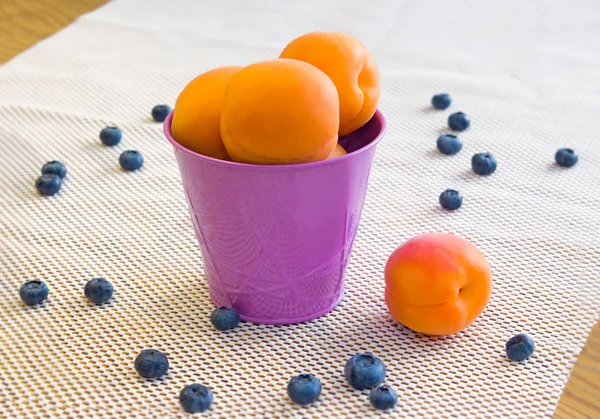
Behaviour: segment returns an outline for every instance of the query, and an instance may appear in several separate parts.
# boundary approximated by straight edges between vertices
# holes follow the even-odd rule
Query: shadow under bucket
[[[174,147],[192,220],[201,251],[211,299],[216,306],[233,307],[245,321],[267,324],[292,324],[315,319],[333,310],[343,297],[345,275],[366,195],[369,174],[376,147],[385,130],[385,119],[378,110],[367,124],[353,133],[340,138],[339,142],[350,154],[335,159],[294,165],[253,165],[218,160],[195,153],[179,145],[170,135],[172,112],[164,121],[164,133]]]

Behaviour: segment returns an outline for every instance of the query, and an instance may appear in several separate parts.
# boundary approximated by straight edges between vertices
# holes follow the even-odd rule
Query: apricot
[[[346,150],[338,143],[330,155],[327,159],[332,159],[334,158],[343,156],[347,154]]]
[[[232,159],[237,162],[264,164],[289,164],[325,160],[337,145],[339,124],[339,102],[337,92],[333,83],[325,73],[313,66],[302,61],[287,59],[275,59],[252,64],[237,72],[230,81],[224,96],[221,119],[221,133],[225,147]]]
[[[173,137],[179,144],[193,151],[210,157],[227,160],[231,160],[221,139],[220,126],[221,109],[224,93],[227,85],[231,79],[241,68],[237,66],[215,68],[196,77],[182,90],[176,102],[171,127],[171,133]]]
[[[280,58],[289,58],[301,60],[311,64],[322,70],[331,78],[337,89],[340,101],[340,123],[339,136],[351,133],[369,121],[376,111],[380,95],[380,78],[379,71],[373,56],[365,46],[353,37],[344,33],[336,32],[316,31],[299,37],[290,42],[280,54]]]
[[[385,269],[385,298],[387,306],[393,318],[400,323],[417,332],[433,335],[446,335],[456,333],[468,327],[482,312],[490,299],[492,284],[490,268],[484,256],[475,246],[464,239],[451,234],[431,233],[414,237],[396,249],[388,259]]]

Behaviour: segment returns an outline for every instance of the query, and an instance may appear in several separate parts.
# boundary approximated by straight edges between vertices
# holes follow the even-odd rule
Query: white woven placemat
[[[0,416],[5,418],[184,417],[176,397],[183,386],[196,381],[211,386],[216,397],[208,418],[346,418],[379,417],[367,402],[367,393],[351,390],[343,380],[343,364],[355,352],[370,351],[382,358],[388,367],[387,383],[398,389],[399,405],[389,417],[550,417],[591,327],[599,317],[600,203],[600,5],[597,1],[503,2],[445,1],[176,1],[118,0],[89,15],[0,68]],[[347,277],[347,293],[338,310],[316,321],[294,326],[243,325],[231,333],[217,333],[209,323],[210,304],[200,258],[172,150],[148,114],[154,104],[173,103],[180,89],[195,75],[215,66],[247,63],[276,56],[289,39],[314,29],[340,29],[361,38],[375,54],[382,72],[382,109],[389,122],[388,134],[378,148],[362,222]],[[383,299],[383,267],[390,252],[410,236],[429,231],[454,232],[472,241],[485,253],[493,269],[494,289],[490,305],[473,326],[453,337],[433,338],[415,334],[390,320]],[[466,147],[455,157],[440,156],[434,141],[445,129],[447,113],[429,109],[431,94],[444,91],[453,94],[453,110],[465,110],[472,118],[472,128],[462,135]],[[291,404],[284,390],[288,379],[299,372],[312,372],[325,386],[319,403],[305,409]],[[151,382],[138,378],[132,364],[139,350],[151,347],[164,351],[172,362],[168,377]],[[42,164],[54,158],[65,162],[70,172],[59,197],[38,197],[33,186]],[[534,355],[525,365],[508,362],[502,344],[516,332],[530,333],[538,344]],[[90,277],[103,275],[117,288],[112,303],[93,307],[83,298],[83,285]],[[18,298],[19,285],[29,279],[45,280],[51,289],[48,301],[37,309],[24,306]],[[472,153],[490,150],[499,160],[498,172],[489,177],[476,177],[469,168]],[[140,173],[121,173],[117,156],[125,149],[139,149],[147,161]],[[464,207],[453,213],[442,211],[437,203],[439,193],[450,186],[464,194]],[[100,129],[110,123],[122,127],[125,136],[118,148],[104,148],[97,139]],[[556,148],[573,146],[581,161],[568,171],[552,164]]]

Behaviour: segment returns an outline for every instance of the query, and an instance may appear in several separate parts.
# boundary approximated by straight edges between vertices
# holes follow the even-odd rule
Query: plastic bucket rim
[[[176,150],[184,153],[196,159],[203,160],[208,163],[224,167],[254,170],[279,171],[286,170],[310,169],[333,164],[352,158],[367,151],[376,146],[383,137],[386,131],[387,126],[386,119],[378,108],[370,121],[377,117],[381,123],[381,129],[375,138],[365,146],[351,153],[332,159],[306,163],[286,164],[271,165],[243,163],[222,160],[206,156],[195,152],[183,146],[173,139],[171,132],[171,123],[175,110],[171,111],[163,123],[163,131],[167,139]]]

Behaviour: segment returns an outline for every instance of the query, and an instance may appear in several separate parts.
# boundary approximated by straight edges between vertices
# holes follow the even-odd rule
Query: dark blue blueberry
[[[459,208],[462,204],[463,199],[461,193],[455,190],[447,189],[439,195],[439,202],[443,208],[450,210],[455,210]]]
[[[194,383],[183,388],[180,393],[179,398],[182,408],[189,413],[196,413],[203,412],[209,408],[213,400],[213,395],[210,389],[206,386],[196,383]]]
[[[470,120],[467,115],[462,112],[457,112],[451,114],[448,118],[448,124],[451,129],[455,131],[463,131],[470,127]]]
[[[437,94],[432,97],[431,102],[433,107],[439,110],[444,110],[448,108],[451,104],[452,101],[450,96],[446,93],[440,93],[442,94]]]
[[[393,408],[397,403],[398,399],[396,391],[390,387],[383,385],[370,390],[369,399],[373,407],[380,410],[385,410]]]
[[[146,378],[157,378],[162,376],[167,373],[169,366],[168,358],[160,351],[153,349],[146,349],[141,351],[135,359],[134,366],[139,375]]]
[[[20,297],[24,303],[30,306],[36,305],[41,303],[48,297],[49,290],[46,284],[42,281],[30,281],[23,284],[20,288],[19,293]]]
[[[214,327],[219,330],[229,330],[235,328],[239,324],[240,320],[240,316],[234,309],[225,307],[219,307],[221,308],[214,309],[211,314],[210,319],[211,322]]]
[[[120,129],[113,126],[109,126],[102,129],[100,133],[100,139],[103,144],[107,146],[113,146],[117,144],[121,141],[122,137],[122,133]]]
[[[344,370],[345,377],[350,385],[354,388],[360,390],[372,388],[381,384],[385,378],[386,369],[384,364],[380,359],[373,355],[368,353],[354,355],[346,364]]]
[[[437,146],[441,153],[448,155],[453,155],[458,153],[462,148],[463,144],[461,140],[457,136],[450,134],[445,134],[438,137],[437,142]]]
[[[555,156],[555,160],[557,164],[563,167],[567,167],[568,168],[574,166],[578,161],[578,157],[572,149],[568,148],[561,148],[556,152]]]
[[[287,391],[290,398],[294,403],[301,405],[307,405],[316,401],[319,397],[321,393],[322,387],[320,380],[313,375],[304,373],[293,377],[289,382],[287,386]]]
[[[508,358],[512,360],[517,362],[525,360],[529,358],[533,353],[535,348],[535,344],[532,338],[525,334],[517,334],[506,342],[505,347]]]
[[[94,278],[87,282],[84,288],[84,293],[87,299],[92,302],[97,304],[101,304],[109,300],[113,294],[114,289],[112,284],[107,280],[103,278]]]
[[[133,150],[127,150],[120,155],[119,160],[120,165],[124,170],[129,171],[134,171],[139,169],[143,166],[144,162],[143,156],[140,152]]]
[[[36,179],[35,186],[40,194],[47,196],[52,196],[59,192],[61,188],[62,184],[62,180],[58,175],[52,174],[45,174]]]
[[[41,172],[43,174],[53,174],[58,176],[62,179],[66,178],[67,172],[66,166],[62,162],[58,161],[50,161],[43,165]]]
[[[473,156],[471,162],[473,171],[477,174],[482,175],[487,175],[491,174],[496,171],[497,166],[497,162],[495,158],[489,153],[485,152],[486,153],[478,153]]]
[[[155,121],[160,122],[164,122],[168,115],[171,111],[172,109],[168,105],[160,104],[162,105],[157,105],[153,107],[152,112],[152,116]]]

